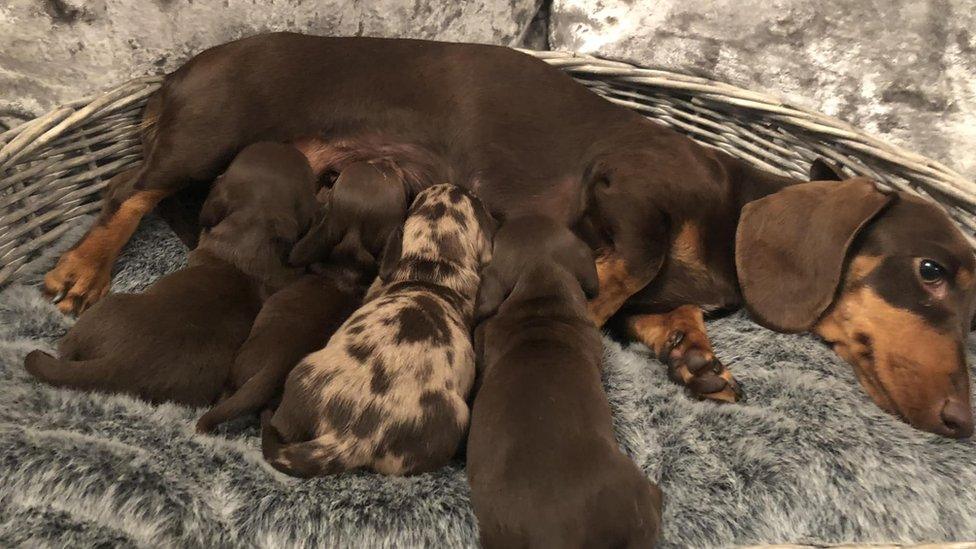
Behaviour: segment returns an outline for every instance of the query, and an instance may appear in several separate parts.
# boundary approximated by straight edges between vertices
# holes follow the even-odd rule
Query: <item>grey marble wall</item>
[[[0,5],[0,128],[136,75],[170,70],[205,47],[260,31],[287,29],[330,35],[402,36],[576,50],[709,77],[781,96],[789,102],[835,115],[886,139],[942,161],[976,179],[976,0],[541,0],[4,0]]]
[[[138,75],[170,70],[201,49],[243,36],[269,30],[292,30],[327,35],[360,35],[405,37],[520,45],[542,0],[57,0],[1,0],[0,5],[0,122],[8,125],[46,111],[60,103],[76,99]]]
[[[939,160],[976,179],[976,0],[553,0],[549,35],[551,48],[583,51],[651,66],[705,76],[755,90],[776,94],[792,103],[834,115],[894,143]]]

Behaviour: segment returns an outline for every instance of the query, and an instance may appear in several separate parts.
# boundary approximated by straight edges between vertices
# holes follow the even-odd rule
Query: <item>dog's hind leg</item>
[[[701,308],[693,305],[684,305],[664,314],[647,314],[630,316],[625,319],[628,334],[648,346],[667,366],[671,379],[684,386],[697,397],[716,401],[735,402],[741,397],[739,386],[729,371],[716,357],[706,333]]]
[[[241,416],[259,411],[270,402],[281,389],[284,379],[290,370],[271,366],[267,366],[250,378],[235,392],[202,416],[196,424],[196,432],[201,433],[207,433],[213,430],[216,426]]]
[[[228,164],[241,144],[235,133],[227,130],[235,122],[218,108],[206,111],[208,116],[195,116],[196,108],[178,108],[157,95],[147,106],[144,118],[144,160],[140,167],[119,174],[110,181],[103,202],[103,209],[96,223],[74,247],[63,255],[56,266],[45,276],[44,291],[55,301],[62,312],[78,314],[102,297],[109,290],[112,268],[118,255],[139,224],[140,220],[163,200],[195,184],[209,185]]]
[[[58,306],[63,313],[80,313],[108,292],[111,279],[111,270],[116,258],[137,227],[142,217],[154,208],[167,193],[157,190],[137,191],[133,187],[141,169],[137,168],[116,175],[109,182],[101,214],[95,224],[78,243],[61,257],[55,267],[45,275],[43,290]]]

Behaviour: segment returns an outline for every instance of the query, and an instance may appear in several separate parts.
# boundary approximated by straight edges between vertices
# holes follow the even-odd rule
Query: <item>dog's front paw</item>
[[[108,292],[111,281],[111,262],[105,262],[101,257],[83,254],[76,249],[64,254],[53,269],[44,276],[43,291],[64,314],[80,314]]]
[[[674,330],[669,334],[660,358],[668,367],[669,376],[676,382],[686,387],[689,393],[702,399],[733,403],[741,399],[742,393],[739,385],[728,370],[714,354],[704,333],[693,332],[687,333],[682,330]]]

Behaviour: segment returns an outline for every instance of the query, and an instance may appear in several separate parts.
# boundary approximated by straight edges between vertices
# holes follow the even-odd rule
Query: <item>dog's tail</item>
[[[338,440],[333,435],[327,435],[303,442],[287,443],[282,441],[279,433],[270,423],[273,412],[267,409],[261,416],[262,430],[262,450],[265,460],[276,469],[291,476],[306,478],[335,474],[356,468],[361,464],[353,463],[350,456],[352,448]]]
[[[204,433],[212,431],[216,426],[249,413],[254,413],[266,406],[280,389],[289,370],[267,365],[252,376],[228,398],[220,402],[210,410],[200,417],[196,425],[197,432]]]
[[[104,358],[98,358],[75,361],[59,359],[45,352],[38,350],[34,350],[25,357],[25,370],[36,378],[53,386],[74,388],[86,390],[102,387],[105,382],[109,380],[113,369],[111,361]]]

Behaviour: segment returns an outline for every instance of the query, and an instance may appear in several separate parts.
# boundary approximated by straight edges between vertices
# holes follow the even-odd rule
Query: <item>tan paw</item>
[[[64,314],[80,314],[106,294],[110,288],[112,264],[106,264],[100,259],[82,254],[76,249],[64,254],[53,269],[45,275],[43,291]]]
[[[731,403],[737,402],[742,396],[740,387],[727,368],[715,357],[704,334],[694,331],[687,333],[681,330],[674,330],[669,335],[660,358],[668,367],[669,375],[673,381],[686,387],[689,393],[698,398]]]

